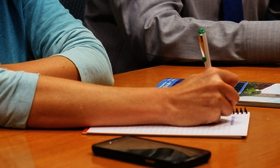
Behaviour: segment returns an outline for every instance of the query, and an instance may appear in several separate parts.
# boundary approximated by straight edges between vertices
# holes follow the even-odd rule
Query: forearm
[[[29,117],[27,124],[27,127],[34,128],[67,128],[92,126],[109,125],[125,125],[148,124],[163,124],[165,119],[163,104],[160,93],[161,89],[151,88],[119,88],[95,85],[55,78],[40,76],[38,83],[36,92]]]
[[[66,58],[67,57],[59,56],[53,56],[55,57],[50,57],[31,61],[27,62],[10,64],[5,64],[1,65],[1,67],[9,70],[18,71],[22,71],[34,73],[38,73],[42,75],[57,77],[75,80],[80,80],[80,76],[78,71],[73,62]]]
[[[205,124],[219,121],[221,115],[231,115],[233,106],[238,102],[238,94],[233,87],[237,81],[237,76],[226,71],[222,71],[211,67],[209,70],[185,80],[173,87],[169,88],[126,88],[102,86],[84,83],[58,78],[44,76],[40,76],[30,113],[27,123],[27,127],[36,128],[66,128],[96,126],[123,125],[156,124],[161,124],[187,126]]]

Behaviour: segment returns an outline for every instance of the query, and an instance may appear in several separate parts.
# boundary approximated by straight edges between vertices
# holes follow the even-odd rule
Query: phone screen
[[[119,138],[107,141],[102,143],[96,144],[98,147],[130,154],[141,156],[152,159],[179,164],[184,162],[188,162],[188,160],[192,160],[205,156],[209,156],[207,160],[208,160],[210,156],[210,152],[209,151],[200,149],[182,146],[156,141],[128,136],[120,138]]]

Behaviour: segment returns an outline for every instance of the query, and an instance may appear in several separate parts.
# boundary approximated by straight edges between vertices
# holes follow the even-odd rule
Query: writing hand
[[[202,73],[193,76],[170,88],[166,88],[163,93],[167,92],[167,96],[163,98],[168,102],[166,110],[167,117],[171,125],[193,125],[206,124],[215,122],[219,121],[221,115],[231,115],[233,108],[237,103],[239,99],[239,94],[235,91],[234,86],[238,82],[238,77],[234,74],[228,71],[223,70],[216,68],[210,68]]]

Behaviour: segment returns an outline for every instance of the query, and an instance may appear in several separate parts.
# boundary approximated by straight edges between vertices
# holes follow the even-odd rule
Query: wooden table
[[[131,168],[144,167],[132,164],[100,157],[94,156],[91,150],[91,145],[95,143],[117,137],[118,136],[88,135],[81,135],[82,129],[72,130],[17,130],[0,128],[0,167],[6,168],[61,167],[74,168],[81,167],[85,168],[89,167],[98,168]],[[212,155],[208,163],[200,166],[202,168],[233,168],[240,167],[249,168],[253,167],[262,168],[272,168],[280,166],[280,109],[267,108],[246,107],[251,113],[249,132],[247,139],[228,139],[206,138],[174,137],[144,137],[150,139],[188,146],[206,149],[211,151]],[[202,72],[205,68],[203,67],[159,66],[151,68],[115,75],[115,82],[116,86],[142,87],[154,86],[163,79],[168,77],[177,78],[184,78],[196,73]],[[276,82],[280,83],[280,67],[222,67],[220,68],[229,70],[239,75],[239,80],[266,82]]]

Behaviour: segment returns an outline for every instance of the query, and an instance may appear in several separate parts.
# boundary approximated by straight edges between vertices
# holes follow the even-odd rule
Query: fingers
[[[229,71],[216,68],[212,67],[213,68],[210,68],[206,71],[209,71],[209,73],[217,73],[224,82],[234,87],[238,81],[238,76],[235,74]]]
[[[224,98],[222,104],[221,116],[222,115],[230,115],[232,112],[233,107],[238,103],[239,99],[239,95],[234,88],[234,87],[238,81],[238,76],[235,74],[228,71],[215,68],[210,68],[210,73],[214,73],[218,74],[223,83],[218,85],[219,90],[222,95]]]
[[[229,85],[225,84],[224,87],[221,87],[221,91],[224,95],[224,96],[228,101],[231,105],[233,107],[238,103],[239,99],[239,95],[233,87]]]
[[[227,99],[226,98],[222,100],[224,100],[222,103],[221,115],[223,116],[227,116],[231,114],[232,114],[233,108],[235,106],[232,106],[231,102]]]
[[[215,86],[221,97],[219,102],[221,109],[221,115],[230,115],[232,112],[233,107],[238,103],[239,99],[239,95],[234,88],[234,87],[224,82],[218,82],[216,86]]]

